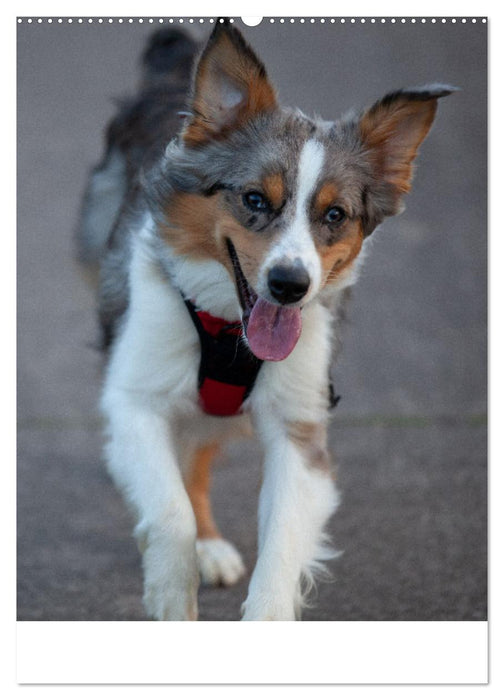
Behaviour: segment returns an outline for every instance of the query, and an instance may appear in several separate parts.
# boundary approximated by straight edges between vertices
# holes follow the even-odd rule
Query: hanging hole
[[[241,17],[242,21],[246,26],[253,27],[257,26],[261,23],[263,18],[261,17],[250,16],[248,17]]]

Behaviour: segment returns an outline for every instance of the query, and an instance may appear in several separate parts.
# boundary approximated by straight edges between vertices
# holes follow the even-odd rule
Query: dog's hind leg
[[[210,497],[211,465],[218,452],[218,445],[214,443],[200,447],[195,451],[190,467],[186,485],[187,491],[192,504],[196,520],[197,532],[197,539],[196,546],[201,579],[204,584],[229,586],[237,582],[245,574],[245,568],[241,556],[232,544],[223,538],[214,520],[212,512]]]

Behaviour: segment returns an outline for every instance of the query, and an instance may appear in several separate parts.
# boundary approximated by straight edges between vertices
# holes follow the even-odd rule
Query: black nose
[[[302,299],[307,292],[310,284],[310,277],[305,267],[299,262],[292,265],[276,265],[268,272],[268,286],[271,294],[279,303],[284,304],[294,303]]]

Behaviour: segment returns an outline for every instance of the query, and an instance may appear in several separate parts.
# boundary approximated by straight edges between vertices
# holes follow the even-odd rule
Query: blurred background
[[[442,80],[462,90],[441,101],[434,126],[417,159],[417,175],[403,215],[387,221],[377,233],[351,301],[340,360],[333,370],[335,389],[343,397],[334,413],[330,436],[343,501],[329,528],[334,542],[345,554],[332,564],[333,583],[320,583],[317,597],[304,620],[486,620],[487,315],[487,128],[487,26],[481,22],[382,22],[281,21],[266,18],[254,29],[235,21],[263,60],[283,102],[332,120],[352,108],[362,108],[392,89]],[[159,21],[89,22],[18,23],[18,620],[143,620],[140,558],[131,534],[132,522],[103,465],[101,427],[97,407],[101,377],[94,299],[73,261],[73,236],[88,170],[101,157],[104,127],[114,113],[114,99],[133,93],[137,83],[139,58],[147,38]],[[250,573],[256,558],[256,508],[261,476],[259,454],[254,443],[232,445],[216,465],[213,489],[216,517],[223,533],[239,547]],[[248,578],[232,589],[200,589],[201,620],[236,620],[247,590]],[[211,31],[212,24],[185,20],[182,26],[203,41]]]

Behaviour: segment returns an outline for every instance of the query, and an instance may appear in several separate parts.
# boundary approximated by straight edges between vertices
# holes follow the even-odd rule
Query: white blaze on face
[[[303,301],[307,301],[315,296],[319,289],[322,275],[321,264],[310,230],[309,213],[309,205],[324,163],[325,153],[323,145],[318,141],[312,139],[306,141],[301,151],[298,166],[295,195],[295,211],[293,220],[285,232],[271,249],[264,262],[262,274],[264,289],[267,289],[267,279],[268,271],[276,264],[293,262],[299,258],[307,271],[311,281],[309,290]]]

